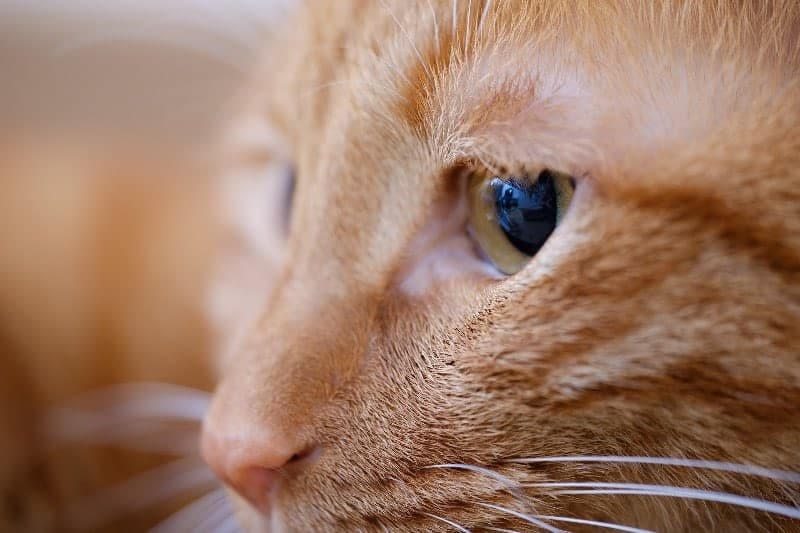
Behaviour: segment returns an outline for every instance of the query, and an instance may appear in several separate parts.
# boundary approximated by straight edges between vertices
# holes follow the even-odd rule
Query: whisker
[[[202,522],[208,518],[209,514],[214,511],[220,503],[224,503],[226,495],[224,489],[216,489],[198,498],[151,529],[149,533],[179,533],[187,531],[194,531]]]
[[[615,530],[630,533],[657,533],[651,530],[638,528],[617,524],[605,522],[568,517],[537,515],[538,518],[555,522],[562,522],[586,525],[607,529]]]
[[[196,389],[162,383],[144,382],[123,384],[85,394],[67,406],[93,412],[153,419],[175,419],[200,422],[208,408],[211,395],[207,392]]]
[[[429,79],[433,78],[432,74],[429,69],[424,59],[411,36],[400,22],[393,11],[385,2],[385,0],[379,0],[385,11],[387,11],[390,16],[407,40],[415,54],[419,62]]]
[[[431,465],[425,468],[432,469],[438,468],[447,469],[453,469],[469,471],[491,478],[500,483],[518,500],[523,501],[525,497],[521,490],[520,484],[516,481],[510,478],[488,468],[474,465],[458,463],[449,464]]]
[[[124,516],[137,512],[186,492],[216,485],[217,481],[214,475],[202,462],[199,458],[190,457],[174,461],[145,472],[115,485],[80,499],[70,504],[66,512],[66,520],[75,530],[96,530]]]
[[[453,521],[434,514],[428,513],[421,513],[424,515],[447,524],[454,528],[462,533],[471,533],[471,530],[468,529]]]
[[[209,402],[209,394],[195,389],[157,383],[141,383],[120,385],[88,393],[65,405],[52,409],[43,419],[40,430],[49,446],[58,446],[66,442],[73,442],[97,445],[112,445],[126,449],[175,455],[197,454],[197,423],[201,420]]]
[[[537,515],[535,518],[556,522],[564,522],[585,525],[590,525],[596,527],[621,531],[629,533],[656,533],[654,531],[616,524],[598,521],[559,516]],[[495,531],[499,533],[521,533],[514,530],[490,527],[483,528],[490,531]]]
[[[555,492],[558,494],[623,494],[674,497],[722,503],[758,510],[795,519],[800,519],[800,508],[790,506],[769,501],[732,494],[700,489],[659,485],[629,483],[559,482],[543,483],[524,484],[523,487],[569,489]]]
[[[300,98],[303,99],[308,98],[318,91],[337,86],[344,85],[355,84],[366,87],[374,88],[380,90],[381,93],[387,95],[391,95],[392,91],[388,88],[382,85],[364,80],[352,79],[343,79],[341,80],[336,80],[323,83],[311,87],[300,94]]]
[[[242,531],[240,526],[235,516],[231,516],[227,521],[222,524],[218,526],[214,533],[238,533]]]
[[[471,18],[472,4],[472,0],[468,0],[466,18],[465,41],[464,39],[465,44],[465,48],[470,45],[471,37]]]
[[[198,453],[198,428],[194,426],[188,427],[182,422],[169,422],[133,419],[61,408],[57,413],[53,413],[45,422],[43,430],[48,446],[56,447],[66,442],[96,445],[107,445],[129,450],[182,456]]]
[[[543,521],[538,519],[533,516],[496,505],[487,503],[475,502],[475,505],[481,506],[508,514],[541,528],[551,533],[565,533],[565,531],[550,525]]]
[[[223,498],[209,509],[209,513],[204,520],[204,528],[200,528],[196,533],[206,532],[207,533],[217,533],[219,527],[220,527],[227,523],[234,515],[229,499],[225,496],[223,488]]]
[[[440,41],[439,26],[436,13],[432,4],[431,0],[427,0],[430,11],[432,16],[434,28],[434,38],[437,56],[440,51]]]
[[[426,469],[452,469],[469,471],[480,474],[493,479],[504,485],[507,489],[514,490],[519,489],[520,485],[518,482],[508,477],[487,468],[468,464],[453,463],[451,464],[440,464],[427,466]]]
[[[790,471],[729,462],[662,457],[630,456],[564,456],[559,457],[525,458],[507,460],[506,462],[518,464],[528,464],[562,462],[608,463],[653,465],[683,467],[715,470],[761,477],[794,483],[800,483],[800,473]]]
[[[489,10],[492,3],[492,0],[486,0],[486,2],[482,11],[481,17],[476,32],[478,35],[481,31]]]
[[[457,31],[458,11],[458,0],[452,0],[452,39],[455,43]]]

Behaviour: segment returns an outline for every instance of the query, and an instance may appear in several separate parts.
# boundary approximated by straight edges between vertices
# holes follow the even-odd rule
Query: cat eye
[[[524,174],[517,176],[498,176],[483,170],[473,172],[469,177],[468,188],[469,220],[473,237],[482,251],[498,270],[505,274],[510,275],[520,271],[541,248],[561,221],[571,202],[575,187],[574,181],[569,175],[545,169],[534,177]]]
[[[294,201],[296,186],[296,170],[292,167],[288,167],[284,176],[283,191],[283,201],[281,207],[281,213],[282,229],[284,233],[288,233],[290,220]]]

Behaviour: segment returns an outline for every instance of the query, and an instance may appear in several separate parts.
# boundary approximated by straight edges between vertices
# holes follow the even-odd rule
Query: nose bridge
[[[204,425],[202,444],[203,456],[220,478],[261,509],[269,503],[269,496],[276,485],[276,472],[285,472],[301,466],[311,457],[319,442],[314,425],[315,415],[333,395],[339,386],[357,372],[369,338],[370,323],[378,301],[365,291],[352,287],[346,292],[326,290],[325,280],[307,281],[296,275],[284,280],[274,294],[275,302],[252,329],[239,352],[232,357],[216,393]]]
[[[338,282],[306,276],[289,276],[275,291],[272,304],[248,334],[238,354],[234,356],[216,396],[220,403],[227,404],[227,411],[240,410],[250,413],[248,422],[267,427],[274,433],[296,433],[331,396],[341,384],[357,371],[369,338],[369,324],[375,308],[375,299],[352,285],[344,291]]]
[[[263,507],[270,500],[263,495],[275,492],[277,472],[283,475],[301,468],[316,456],[315,450],[325,441],[318,415],[337,391],[358,373],[369,343],[393,264],[392,246],[377,246],[369,222],[362,217],[352,217],[352,206],[332,188],[319,187],[298,196],[283,268],[262,316],[250,329],[236,353],[228,358],[203,429],[202,450],[206,460],[219,477],[255,504]]]

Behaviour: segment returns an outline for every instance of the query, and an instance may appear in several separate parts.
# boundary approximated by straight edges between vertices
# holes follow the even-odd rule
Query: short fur
[[[270,523],[290,531],[452,531],[441,517],[474,531],[491,527],[527,531],[539,528],[484,503],[531,514],[599,520],[662,531],[790,530],[799,526],[788,519],[729,505],[651,496],[564,495],[547,488],[519,488],[539,482],[636,482],[712,489],[798,505],[798,487],[757,477],[693,469],[561,462],[531,466],[507,462],[516,458],[579,455],[637,455],[702,458],[800,471],[800,79],[800,4],[791,0],[610,2],[526,1],[326,1],[304,4],[269,47],[262,76],[253,85],[245,115],[279,130],[299,176],[282,270],[261,318],[225,365],[207,425],[220,435],[238,434],[247,443],[284,441],[298,451],[320,446],[319,458],[288,471],[274,495],[271,519],[242,506],[243,523],[256,532]],[[462,265],[430,273],[422,291],[405,291],[402,281],[424,259],[410,252],[419,237],[456,212],[458,169],[481,164],[495,169],[548,166],[578,177],[578,192],[568,217],[526,269],[500,282]],[[484,472],[427,467],[454,462],[490,469],[514,481],[515,491]],[[463,222],[457,231],[438,237],[470,248]]]

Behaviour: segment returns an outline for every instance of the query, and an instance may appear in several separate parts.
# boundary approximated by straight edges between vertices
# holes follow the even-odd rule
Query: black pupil
[[[498,222],[508,239],[518,250],[527,255],[535,255],[555,229],[557,223],[558,207],[556,186],[552,172],[545,170],[533,182],[494,178],[489,185],[494,195]]]

